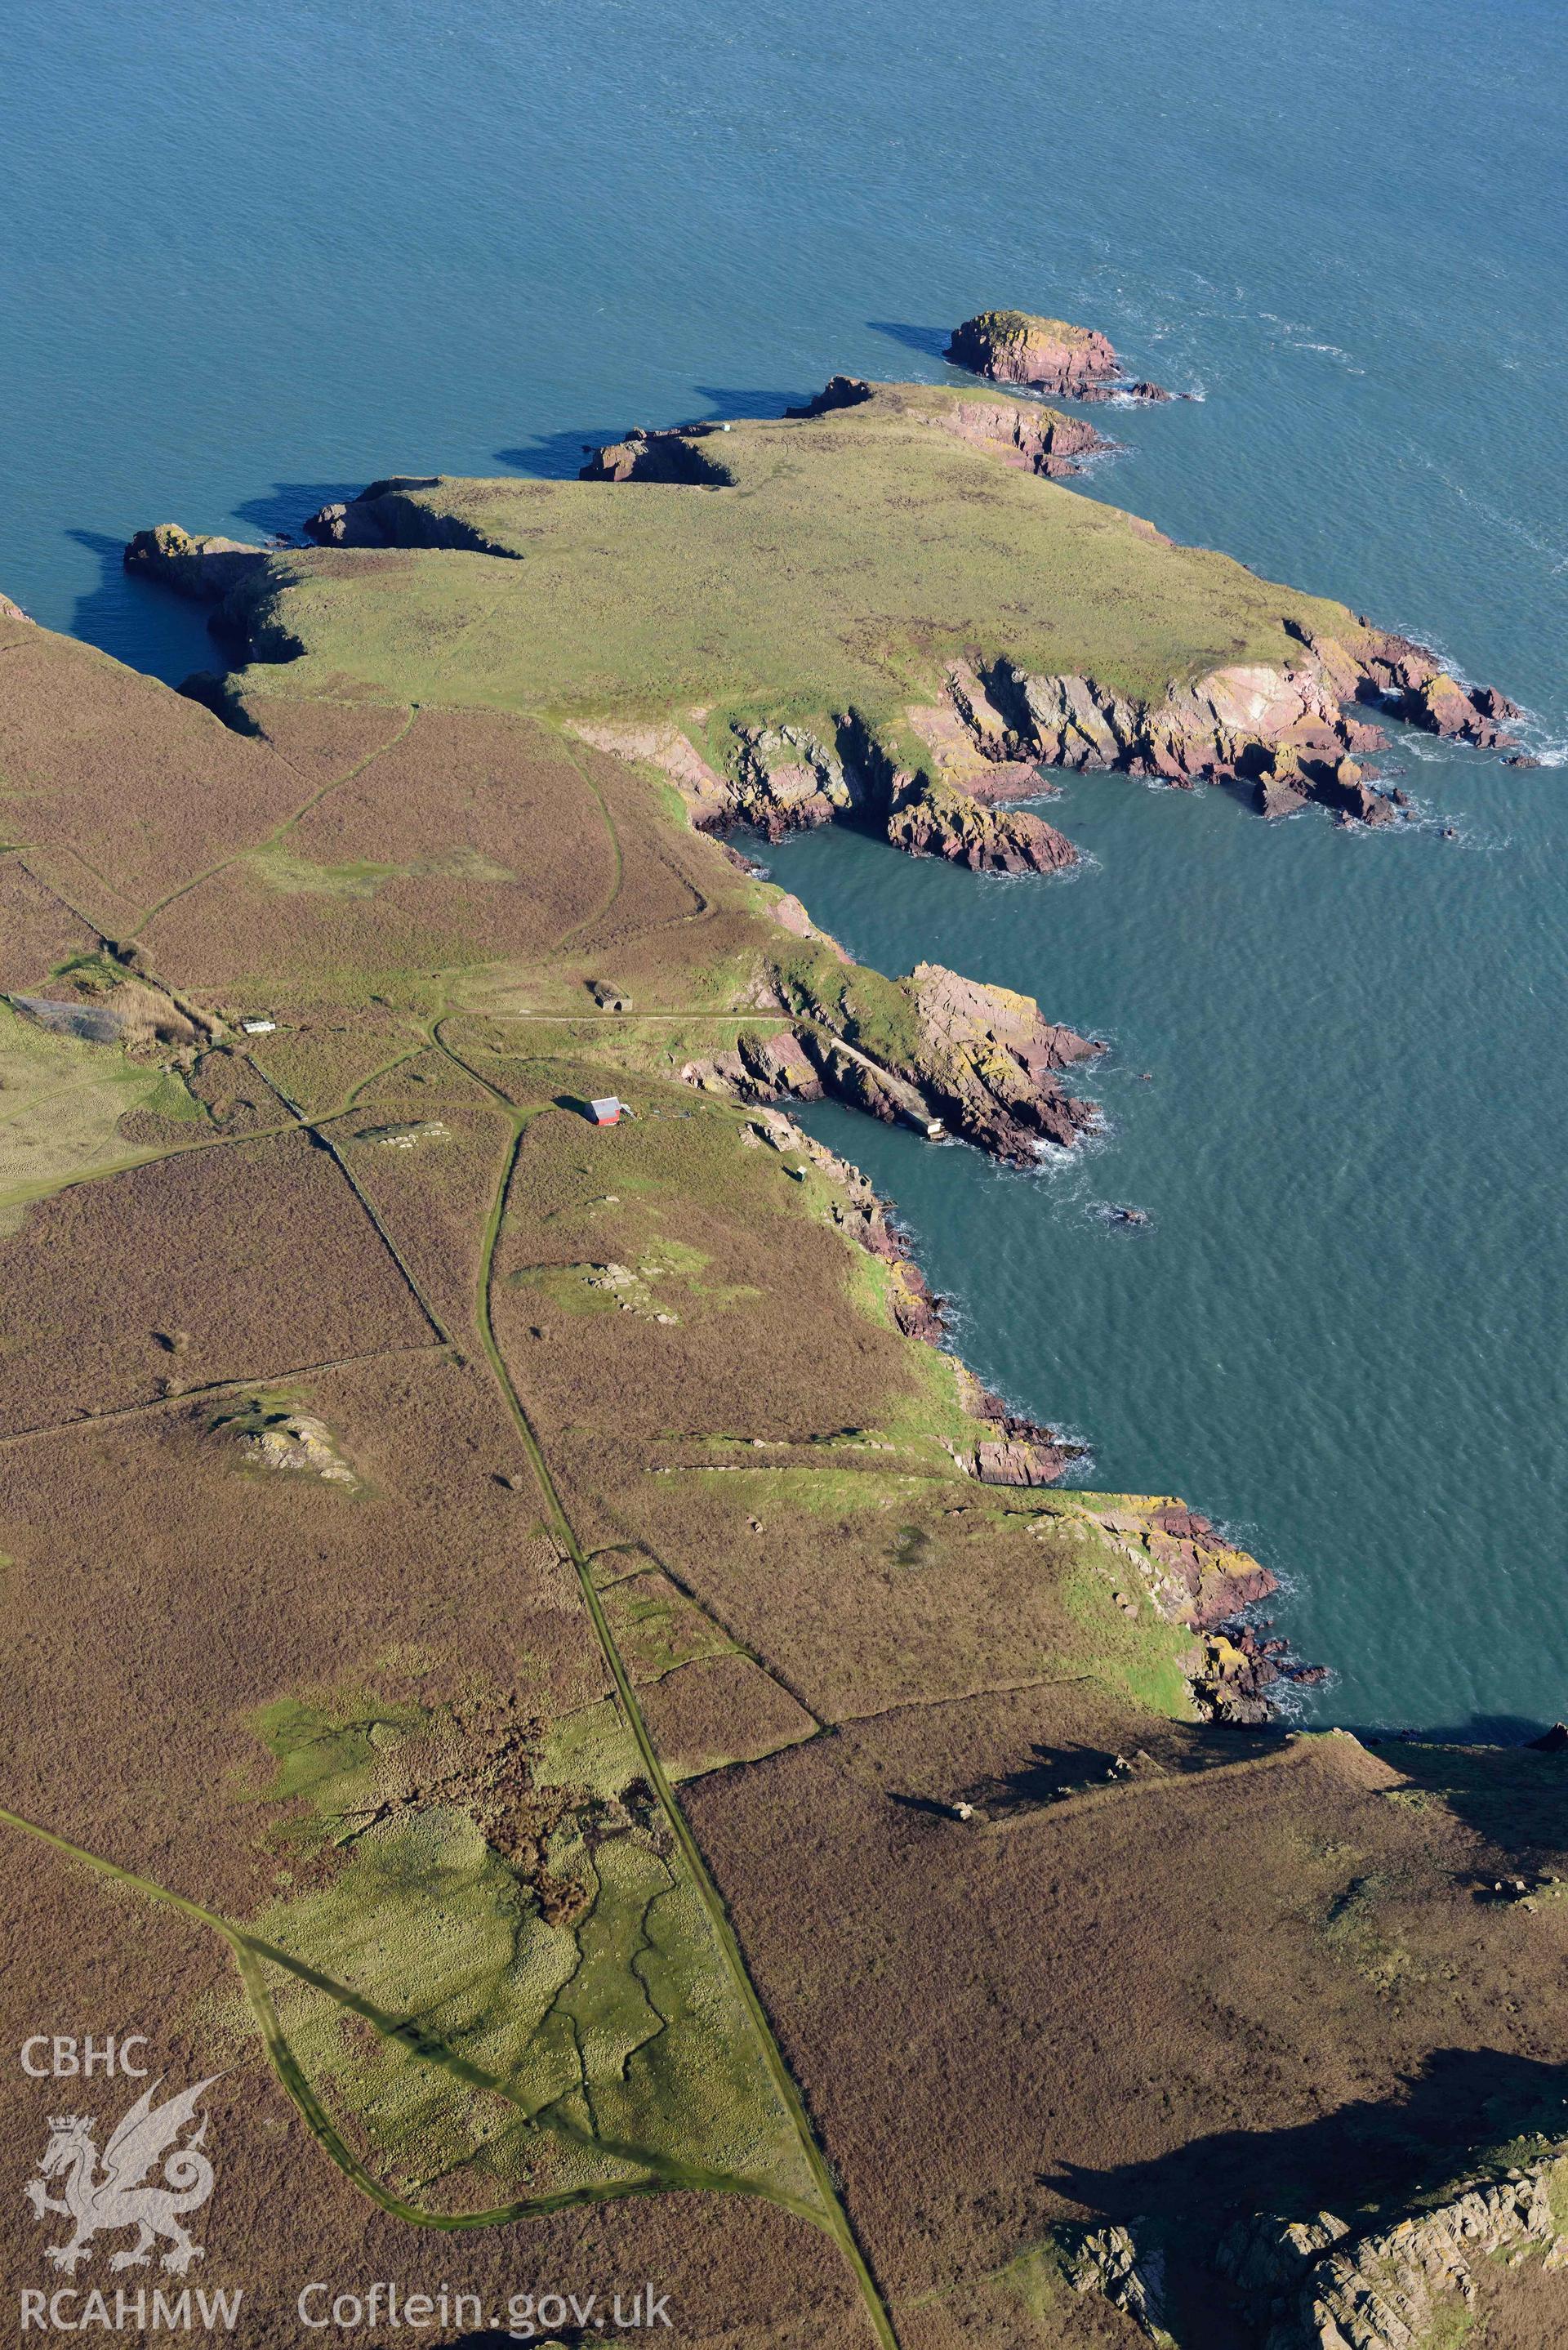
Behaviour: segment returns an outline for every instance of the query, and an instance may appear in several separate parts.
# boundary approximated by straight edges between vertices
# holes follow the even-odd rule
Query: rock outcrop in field
[[[1266,2350],[1431,2350],[1458,2340],[1480,2295],[1480,2265],[1542,2256],[1548,2270],[1568,2264],[1568,2230],[1563,2214],[1568,2160],[1560,2150],[1498,2178],[1480,2181],[1434,2207],[1359,2232],[1329,2210],[1299,2223],[1262,2215],[1234,2227],[1221,2241],[1216,2261],[1220,2274],[1245,2296],[1260,2323],[1267,2323]]]

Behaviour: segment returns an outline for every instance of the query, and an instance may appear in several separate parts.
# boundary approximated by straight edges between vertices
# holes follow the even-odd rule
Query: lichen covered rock
[[[296,1412],[268,1414],[261,1425],[237,1428],[236,1440],[244,1458],[265,1469],[310,1475],[327,1482],[355,1491],[360,1482],[337,1450],[329,1429],[315,1416]]]
[[[1568,2156],[1556,2151],[1527,2168],[1515,2168],[1501,2179],[1477,2182],[1442,2204],[1355,2237],[1328,2213],[1318,2216],[1337,2233],[1326,2250],[1320,2250],[1311,2229],[1282,2228],[1279,2221],[1253,2222],[1251,2242],[1235,2230],[1221,2247],[1220,2272],[1257,2295],[1274,2293],[1267,2350],[1428,2350],[1459,2338],[1454,2325],[1478,2296],[1475,2265],[1538,2252],[1552,2269],[1568,2263],[1568,2235],[1557,2218],[1557,2203],[1568,2183]],[[1279,2296],[1277,2287],[1288,2282],[1289,2254],[1299,2249],[1317,2253],[1293,2293]],[[1279,2257],[1271,2262],[1260,2255],[1263,2234],[1272,2234]]]
[[[123,567],[128,573],[150,577],[193,600],[217,603],[236,587],[257,574],[267,558],[267,549],[219,536],[192,536],[176,524],[166,524],[136,533],[123,549]]]
[[[1164,2257],[1157,2248],[1140,2252],[1129,2229],[1114,2223],[1086,2233],[1066,2262],[1069,2281],[1078,2293],[1096,2292],[1132,2318],[1143,2333],[1162,2350],[1168,2350],[1174,2339],[1164,2326]]]

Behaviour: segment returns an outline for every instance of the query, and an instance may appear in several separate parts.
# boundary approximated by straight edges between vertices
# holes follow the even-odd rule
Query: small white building
[[[591,1099],[589,1106],[590,1114],[596,1125],[602,1127],[618,1124],[622,1114],[623,1106],[616,1097]]]

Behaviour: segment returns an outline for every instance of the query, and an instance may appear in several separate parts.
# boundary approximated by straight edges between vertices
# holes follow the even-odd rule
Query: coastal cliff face
[[[1369,755],[1386,750],[1389,737],[1370,718],[1375,711],[1440,737],[1493,751],[1511,747],[1521,712],[1497,691],[1458,681],[1428,649],[1364,621],[1343,639],[1302,630],[1293,659],[1219,668],[1152,701],[1120,695],[1085,675],[1031,675],[1004,659],[983,671],[963,662],[950,664],[938,702],[906,712],[928,764],[903,764],[854,715],[837,720],[832,743],[808,726],[740,728],[726,775],[706,769],[692,816],[712,829],[744,822],[771,838],[842,817],[873,822],[897,846],[988,871],[1061,871],[1078,861],[1073,843],[1033,811],[993,805],[1047,788],[1040,769],[1112,770],[1186,788],[1200,781],[1249,783],[1261,814],[1274,818],[1316,801],[1345,819],[1376,826],[1397,820],[1400,802],[1376,785]],[[666,736],[663,754],[684,788],[704,763],[672,753]]]
[[[1066,838],[1031,810],[994,808],[972,786],[979,778],[973,762],[961,779],[899,764],[873,731],[851,712],[835,722],[832,743],[805,726],[737,727],[725,773],[728,780],[709,795],[700,820],[714,829],[737,821],[752,826],[770,839],[840,818],[866,822],[910,854],[937,855],[977,871],[1053,872],[1077,863],[1077,852]]]
[[[1021,470],[1054,479],[1079,473],[1082,459],[1114,447],[1086,421],[1032,402],[1006,400],[948,399],[930,390],[836,376],[808,402],[784,410],[788,421],[809,421],[877,400],[880,412],[940,429]],[[721,422],[704,421],[663,429],[633,428],[620,442],[588,450],[577,478],[589,482],[680,484],[712,487],[732,485],[733,478],[724,463],[723,436],[733,429]],[[324,543],[321,515],[308,520],[306,532]],[[329,507],[322,513],[335,517],[348,510]]]
[[[1067,1093],[1058,1081],[1062,1072],[1096,1056],[1106,1047],[1044,1017],[1033,999],[928,963],[919,963],[905,980],[881,983],[871,1000],[853,965],[842,985],[830,989],[810,964],[779,960],[769,983],[774,1002],[798,1018],[799,1029],[773,1035],[743,1033],[733,1049],[687,1063],[680,1073],[688,1083],[763,1103],[815,1099],[826,1092],[884,1122],[950,1132],[1011,1164],[1033,1164],[1043,1143],[1067,1149],[1098,1122],[1096,1106]]]
[[[1012,663],[999,663],[985,681],[990,716],[978,716],[971,681],[950,674],[947,696],[983,752],[990,743],[1025,753],[1047,765],[1117,770],[1184,786],[1199,780],[1250,780],[1263,815],[1277,816],[1316,800],[1349,817],[1375,825],[1394,819],[1397,804],[1373,785],[1361,756],[1386,747],[1386,735],[1354,712],[1366,704],[1433,734],[1490,749],[1506,748],[1516,739],[1507,729],[1523,714],[1494,689],[1466,686],[1452,677],[1429,650],[1363,621],[1342,639],[1298,629],[1296,657],[1273,664],[1234,664],[1214,670],[1189,685],[1173,685],[1159,701],[1137,700],[1106,691],[1087,676],[1028,676]],[[1006,713],[1000,735],[994,712]]]
[[[953,408],[945,426],[957,436],[1023,470],[1052,478],[1069,476],[1082,471],[1080,459],[1105,452],[1114,446],[1085,421],[1044,407],[1023,406],[1015,401],[963,400]]]
[[[1040,794],[1047,787],[1027,758],[1006,762],[977,747],[946,708],[909,713],[914,736],[944,739],[927,773],[913,762],[900,766],[872,731],[850,713],[824,724],[734,725],[722,761],[709,761],[679,726],[584,723],[576,730],[596,746],[658,765],[678,787],[695,828],[718,834],[742,824],[771,840],[840,820],[878,832],[909,854],[938,855],[975,871],[1049,873],[1068,868],[1079,860],[1072,843],[1032,810],[994,806],[993,799]]]

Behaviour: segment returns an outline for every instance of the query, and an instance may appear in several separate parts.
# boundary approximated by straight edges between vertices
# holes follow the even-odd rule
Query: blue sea
[[[1079,1161],[1023,1175],[826,1110],[819,1121],[899,1201],[970,1359],[1002,1391],[1092,1446],[1094,1482],[1182,1495],[1231,1527],[1286,1578],[1280,1626],[1336,1677],[1303,1702],[1308,1719],[1517,1736],[1568,1711],[1568,1442],[1561,1199],[1568,1120],[1563,993],[1568,496],[1562,463],[1568,321],[1568,20],[1553,0],[1116,0],[1116,5],[931,0],[11,0],[0,22],[0,586],[44,620],[171,680],[213,659],[199,615],[121,576],[123,537],[161,519],[260,536],[387,471],[576,471],[583,442],[698,414],[774,413],[836,371],[941,380],[944,329],[980,306],[1017,305],[1103,327],[1135,369],[1201,397],[1167,410],[1105,412],[1125,449],[1080,486],[1278,577],[1343,598],[1529,705],[1537,769],[1402,739],[1394,758],[1424,820],[1387,836],[1335,830],[1319,811],[1269,827],[1226,791],[1175,795],[1115,777],[1072,778],[1050,812],[1086,859],[1068,880],[976,879],[838,833],[773,851],[773,868],[857,953],[896,973],[924,955],[1035,993],[1050,1014],[1111,1039],[1105,1137]],[[1106,1204],[1146,1209],[1147,1228],[1108,1226]]]

